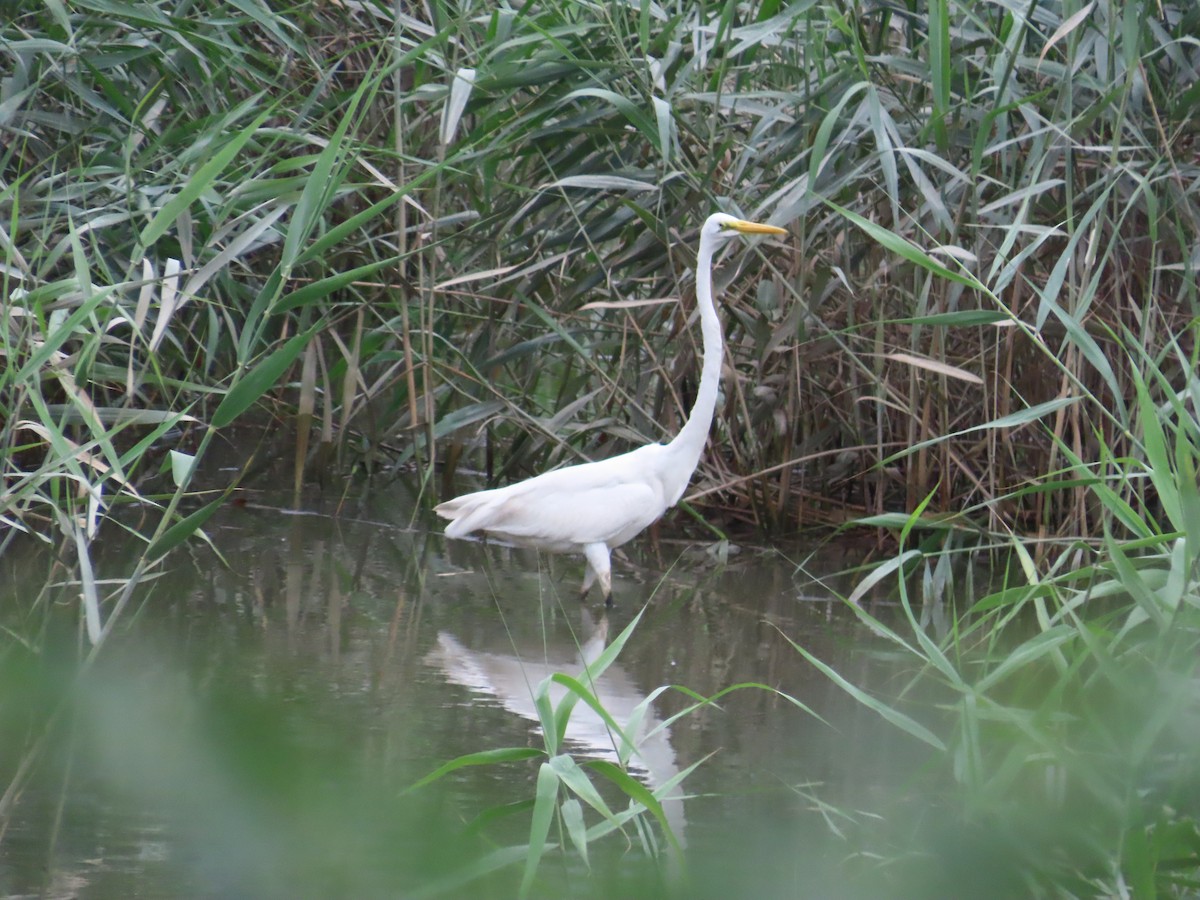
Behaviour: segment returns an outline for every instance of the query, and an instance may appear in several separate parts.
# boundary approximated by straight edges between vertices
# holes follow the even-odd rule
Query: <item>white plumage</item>
[[[588,563],[582,588],[583,596],[598,579],[607,603],[611,603],[611,550],[627,542],[663,515],[683,494],[705,446],[717,398],[723,349],[720,323],[713,303],[711,272],[714,248],[735,234],[783,234],[785,229],[754,223],[719,213],[709,216],[701,230],[697,261],[696,290],[703,337],[703,365],[695,403],[680,433],[668,444],[651,444],[609,459],[560,468],[506,487],[470,493],[437,505],[434,512],[450,521],[445,534],[456,539],[480,531],[519,546],[559,553],[582,552]]]

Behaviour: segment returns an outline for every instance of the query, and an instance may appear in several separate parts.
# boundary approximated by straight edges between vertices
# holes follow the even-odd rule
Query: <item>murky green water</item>
[[[0,842],[0,896],[101,897],[395,897],[452,877],[496,847],[526,841],[537,766],[529,763],[464,769],[412,793],[405,788],[450,758],[496,747],[541,747],[530,689],[553,670],[573,674],[645,606],[644,616],[621,656],[596,687],[605,706],[622,724],[653,689],[674,683],[708,696],[739,681],[761,683],[790,693],[826,720],[824,724],[768,690],[745,689],[660,728],[692,700],[669,690],[655,701],[639,732],[647,735],[635,773],[652,789],[703,760],[664,809],[686,848],[689,896],[794,896],[829,889],[845,850],[816,801],[864,809],[884,795],[920,751],[830,683],[789,646],[789,637],[860,682],[878,681],[885,667],[859,649],[868,639],[835,601],[795,570],[796,553],[747,549],[721,564],[687,543],[640,541],[616,567],[616,609],[576,601],[582,562],[445,539],[409,518],[410,503],[402,487],[322,501],[300,516],[265,501],[221,512],[207,527],[216,552],[199,545],[177,555],[59,714]],[[75,669],[75,633],[45,636],[45,654],[11,643],[3,659],[2,762],[6,782],[40,732],[39,723]],[[647,860],[634,829],[592,847],[590,874],[575,854],[551,853],[543,864],[538,896],[656,896],[669,867]],[[611,755],[612,741],[598,716],[580,706],[567,737],[580,757]],[[517,866],[449,896],[511,896],[521,874]],[[810,575],[846,567],[846,551],[835,548],[806,561]],[[116,535],[102,549],[101,574],[128,572]],[[10,611],[29,593],[17,566],[4,587]],[[11,622],[13,629],[28,628],[45,610]]]

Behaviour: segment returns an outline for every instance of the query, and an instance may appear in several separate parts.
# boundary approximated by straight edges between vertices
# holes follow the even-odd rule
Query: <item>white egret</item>
[[[712,296],[712,259],[717,246],[737,234],[786,234],[784,229],[717,213],[708,217],[701,230],[697,256],[696,293],[703,339],[701,376],[694,405],[684,426],[669,444],[653,443],[615,457],[553,470],[509,486],[466,494],[437,505],[434,512],[451,521],[444,532],[455,539],[480,531],[518,546],[559,553],[582,552],[588,561],[580,596],[582,600],[597,579],[609,606],[612,602],[610,551],[622,545],[660,518],[683,495],[706,444],[717,399],[723,352],[722,330]]]

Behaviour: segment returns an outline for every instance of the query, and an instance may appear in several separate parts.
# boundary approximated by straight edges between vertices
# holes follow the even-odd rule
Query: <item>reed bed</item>
[[[1071,459],[1139,456],[1137,411],[1126,402],[1140,377],[1155,392],[1185,390],[1194,367],[1196,203],[1194,10],[1185,4],[994,5],[933,3],[907,7],[763,3],[704,7],[550,3],[515,10],[433,4],[396,13],[388,4],[301,7],[287,14],[199,6],[180,18],[156,2],[26,10],[7,26],[4,188],[8,459],[15,524],[43,506],[44,486],[74,459],[76,491],[132,497],[140,460],[189,416],[203,429],[235,382],[298,334],[306,337],[244,389],[250,405],[299,424],[297,473],[416,465],[425,479],[444,461],[501,480],[670,435],[689,405],[697,350],[690,327],[690,248],[697,222],[718,206],[792,226],[786,250],[733,257],[721,275],[730,358],[711,450],[692,496],[718,523],[774,531],[914,509],[920,500],[985,532],[1078,537],[1095,533],[1098,512],[1085,487],[1064,485]],[[970,280],[951,280],[880,241],[881,233],[926,252]],[[1136,484],[1116,487],[1131,504],[1144,503]],[[840,209],[875,227],[860,231]]]

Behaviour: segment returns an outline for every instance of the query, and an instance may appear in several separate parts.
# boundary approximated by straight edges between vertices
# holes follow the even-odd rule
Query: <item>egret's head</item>
[[[787,234],[786,230],[775,226],[757,223],[742,219],[723,213],[715,213],[707,219],[702,229],[702,236],[709,235],[714,238],[723,239],[739,234]]]

